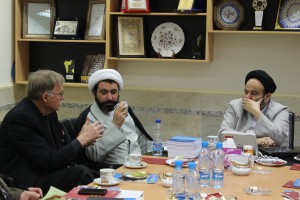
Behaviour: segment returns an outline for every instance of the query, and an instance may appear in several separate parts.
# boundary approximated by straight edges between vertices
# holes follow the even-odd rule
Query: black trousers
[[[44,196],[48,191],[51,185],[52,186],[66,192],[68,192],[76,186],[81,185],[86,185],[92,182],[95,178],[93,174],[90,170],[90,169],[84,166],[80,165],[74,165],[50,174],[45,175],[38,178],[35,185],[36,187],[40,187],[42,189]]]

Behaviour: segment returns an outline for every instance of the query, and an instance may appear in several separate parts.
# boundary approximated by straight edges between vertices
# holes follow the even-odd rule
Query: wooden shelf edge
[[[202,62],[210,62],[210,60],[204,60],[188,59],[178,59],[174,58],[176,59],[160,58],[120,58],[114,57],[110,57],[106,59],[108,60],[125,61],[140,61],[157,62],[193,62],[197,63]]]
[[[47,39],[27,39],[19,38],[18,37],[17,42],[45,42],[52,43],[50,42],[57,43],[106,43],[106,40],[63,40]]]
[[[279,34],[288,35],[295,35],[300,34],[300,30],[299,32],[293,31],[245,31],[239,30],[235,31],[223,30],[210,30],[207,32],[217,34],[271,34],[269,35],[273,34],[277,34],[281,35]]]
[[[65,82],[64,85],[64,87],[71,87],[69,88],[73,87],[80,88],[78,87],[83,88],[87,88],[88,86],[88,84],[86,83],[79,83],[75,82],[77,83],[73,82]]]
[[[15,84],[18,85],[27,85],[28,81],[15,81]]]
[[[110,12],[110,15],[127,15],[125,16],[132,15],[149,16],[207,16],[207,13],[177,13],[173,12],[169,13],[160,13],[156,12],[144,13],[132,13],[116,12]]]
[[[71,82],[65,82],[64,85],[64,87],[71,87],[69,88],[73,87],[78,88],[80,87],[81,88],[85,88],[89,85],[87,83],[83,83]],[[15,84],[18,85],[27,85],[28,83],[28,81],[16,81]]]

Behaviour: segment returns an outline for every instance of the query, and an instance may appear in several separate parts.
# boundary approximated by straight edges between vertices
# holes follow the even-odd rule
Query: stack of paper
[[[119,190],[122,192],[116,197],[118,198],[122,198],[126,200],[144,200],[144,193],[143,191],[133,190]]]
[[[175,136],[171,138],[167,141],[168,155],[168,157],[176,157],[180,156],[184,158],[194,158],[198,156],[200,152],[201,148],[201,138],[192,137],[188,136]]]

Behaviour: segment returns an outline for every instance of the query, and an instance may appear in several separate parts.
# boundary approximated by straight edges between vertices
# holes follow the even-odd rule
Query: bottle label
[[[162,150],[163,146],[162,147],[162,143],[153,143],[153,151],[158,151]]]
[[[222,172],[213,172],[212,174],[212,178],[213,180],[217,180],[222,181],[224,178],[224,173]]]
[[[210,174],[204,173],[205,172],[200,172],[200,179],[205,180],[209,180],[210,178]]]

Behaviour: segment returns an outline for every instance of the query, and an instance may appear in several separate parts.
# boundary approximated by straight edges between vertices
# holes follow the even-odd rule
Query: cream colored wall
[[[176,90],[201,91],[205,91],[223,93],[231,93],[242,92],[244,85],[244,76],[251,70],[260,68],[266,70],[274,79],[279,87],[275,94],[284,95],[300,95],[300,89],[298,80],[300,72],[299,59],[299,53],[300,35],[263,35],[259,34],[255,35],[247,34],[215,34],[214,44],[214,60],[209,63],[169,63],[163,62],[159,63],[145,62],[134,62],[126,61],[120,62],[119,70],[124,78],[126,87],[150,88],[166,88]]]
[[[13,8],[14,0],[3,0],[5,1],[0,1],[0,6],[1,10],[0,15],[1,22],[0,35],[0,71],[1,69],[0,78],[0,86],[5,83],[5,85],[10,84],[11,86],[12,81],[10,73],[11,73],[11,67],[13,63],[14,59],[14,38],[13,23],[14,17]]]

